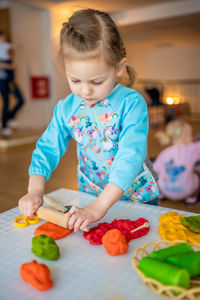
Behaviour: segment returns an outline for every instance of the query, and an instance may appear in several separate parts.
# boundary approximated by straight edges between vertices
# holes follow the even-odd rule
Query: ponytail
[[[126,68],[126,74],[122,76],[121,80],[120,81],[121,84],[127,87],[132,87],[135,81],[136,77],[136,73],[134,69],[130,66],[127,63]]]

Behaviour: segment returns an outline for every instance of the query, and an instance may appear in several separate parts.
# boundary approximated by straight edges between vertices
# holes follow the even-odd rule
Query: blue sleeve
[[[60,101],[55,108],[53,117],[49,125],[43,134],[37,142],[35,151],[33,151],[31,164],[29,168],[29,175],[40,175],[44,176],[47,180],[50,178],[51,174],[58,164],[60,159],[67,149],[68,144],[71,137],[62,117],[63,105],[63,101]]]
[[[147,142],[149,125],[148,120],[148,115],[147,106],[145,101],[141,95],[137,93],[136,99],[132,99],[133,95],[127,97],[126,101],[126,105],[124,109],[123,115],[122,126],[122,130],[119,138],[118,151],[116,155],[111,168],[111,172],[109,177],[109,181],[115,184],[120,187],[123,191],[127,191],[133,183],[140,170],[147,155]]]

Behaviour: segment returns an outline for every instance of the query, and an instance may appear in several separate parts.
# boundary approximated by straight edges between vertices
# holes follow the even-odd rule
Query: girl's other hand
[[[18,203],[19,209],[22,214],[23,215],[27,217],[33,217],[35,213],[36,213],[38,209],[43,203],[43,194],[38,192],[29,192],[18,201]]]
[[[102,203],[97,200],[83,208],[80,208],[76,206],[72,206],[72,207],[69,212],[66,213],[66,216],[70,218],[68,223],[69,229],[74,229],[75,232],[79,231],[80,229],[84,231],[91,222],[95,222],[102,218],[106,213],[107,211],[108,210],[103,207],[102,208]]]

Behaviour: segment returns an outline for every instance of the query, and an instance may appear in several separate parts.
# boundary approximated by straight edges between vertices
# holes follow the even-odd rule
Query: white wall
[[[128,59],[129,64],[134,67],[139,78],[155,79],[162,80],[189,79],[200,78],[200,45],[194,45],[182,47],[158,48],[148,48],[140,47],[130,40],[126,42],[126,48]]]
[[[125,41],[126,52],[128,59],[128,64],[132,67],[133,67],[136,72],[137,77],[140,78],[145,78],[146,74],[146,49],[138,46],[135,46],[134,42],[133,42],[129,40],[127,41]]]
[[[193,45],[191,46],[166,48],[162,49],[151,49],[146,52],[146,74],[147,78],[152,79],[191,79],[200,78],[200,45]]]

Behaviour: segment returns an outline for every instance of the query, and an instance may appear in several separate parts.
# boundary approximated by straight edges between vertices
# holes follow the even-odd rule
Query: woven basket
[[[162,249],[167,247],[176,245],[181,243],[185,242],[180,240],[173,241],[161,240],[154,243],[153,242],[147,243],[141,248],[140,248],[136,250],[132,259],[132,263],[133,267],[137,272],[146,285],[150,288],[155,292],[162,296],[167,297],[170,299],[187,300],[199,300],[200,298],[200,276],[196,277],[193,277],[190,281],[190,285],[188,289],[180,288],[182,287],[169,286],[161,284],[161,283],[154,279],[147,277],[141,272],[137,266],[141,258],[145,256],[149,256],[150,253],[154,251]],[[197,251],[197,250],[200,251],[200,245],[191,245],[193,249]],[[174,293],[173,290],[179,291],[181,293]]]

